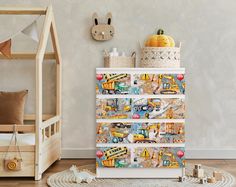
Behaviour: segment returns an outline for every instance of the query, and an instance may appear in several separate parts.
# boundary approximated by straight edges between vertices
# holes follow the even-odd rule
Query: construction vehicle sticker
[[[185,84],[184,75],[182,74],[135,74],[133,78],[132,87],[132,93],[135,94],[184,94],[185,92]]]
[[[176,147],[139,147],[135,148],[119,147],[99,147],[96,152],[96,167],[117,168],[180,168],[185,166],[184,148]]]
[[[133,148],[131,152],[131,163],[130,167],[135,168],[177,168],[184,167],[185,165],[184,150],[183,148],[173,147],[158,148],[156,147],[139,147],[137,148]]]
[[[136,99],[132,99],[132,118],[135,119],[183,119],[184,117],[184,112],[185,108],[183,99],[169,98],[161,98],[163,99],[157,98],[148,99],[144,98],[134,98]]]
[[[124,119],[131,118],[131,102],[132,102],[130,98],[113,98],[111,99],[96,99],[96,115],[97,119]]]
[[[118,122],[114,123],[98,123],[97,126],[97,135],[96,142],[99,143],[184,143],[185,139],[184,141],[184,124],[182,123],[125,123]]]
[[[126,147],[108,147],[106,148],[102,147],[104,148],[99,148],[96,152],[96,162],[97,167],[117,168],[124,168],[129,166],[131,161],[130,156],[130,150]]]
[[[97,74],[96,77],[97,80],[96,85],[96,93],[99,94],[130,94],[131,92],[131,76],[128,74]]]

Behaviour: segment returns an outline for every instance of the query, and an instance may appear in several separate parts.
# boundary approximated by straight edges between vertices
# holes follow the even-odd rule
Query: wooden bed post
[[[40,38],[36,55],[36,142],[37,140],[36,144],[35,165],[35,180],[40,180],[42,176],[42,153],[42,132],[41,134],[43,121],[42,118],[42,65],[44,58],[45,53],[48,40],[49,36],[50,29],[52,21],[52,8],[53,7],[49,6],[46,11],[46,14],[43,26],[43,29]]]
[[[60,49],[59,45],[58,38],[55,21],[54,14],[52,14],[52,22],[50,30],[51,34],[52,43],[55,55],[56,63],[56,115],[61,117],[61,84],[62,80],[61,76],[62,72],[61,63],[62,62],[61,57]],[[56,123],[57,127],[56,129],[58,129],[60,137],[61,139],[61,119]],[[60,146],[60,156],[61,154],[61,144]]]

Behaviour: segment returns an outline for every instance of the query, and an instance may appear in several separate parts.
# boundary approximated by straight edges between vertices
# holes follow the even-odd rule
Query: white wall
[[[236,114],[235,108],[236,104],[236,73],[236,57],[235,53],[236,45],[236,24],[235,13],[236,1],[232,0],[225,1],[221,0],[210,1],[202,0],[180,0],[176,1],[170,0],[101,0],[97,1],[91,0],[65,0],[52,2],[55,13],[62,53],[63,63],[63,137],[62,144],[64,157],[76,157],[93,156],[95,145],[95,68],[103,66],[102,55],[102,50],[115,46],[127,52],[134,50],[139,51],[138,41],[143,42],[147,35],[154,32],[158,28],[163,28],[176,39],[182,41],[182,50],[181,54],[182,66],[186,68],[187,92],[187,115],[186,126],[187,156],[193,158],[207,157],[212,158],[236,158],[236,130],[235,126]],[[92,24],[91,16],[95,11],[103,18],[109,10],[113,15],[113,22],[116,32],[114,39],[103,43],[92,40],[90,36],[90,28]],[[15,79],[16,72],[23,73],[30,67],[23,63],[15,66],[14,83],[9,85],[7,83],[9,79],[13,79],[12,74],[6,73],[7,63],[0,65],[0,89],[7,89],[8,85],[12,89],[16,89],[29,87],[33,91],[33,85],[25,84],[24,78]],[[44,4],[46,3],[31,0],[15,1],[1,0],[0,5],[18,2],[26,4]],[[24,50],[29,46],[23,45],[25,37],[16,38],[15,48]],[[48,96],[55,88],[47,81],[49,85],[45,87]],[[0,34],[7,32],[2,25],[7,23],[0,22]],[[29,100],[27,111],[31,111],[33,102]],[[52,110],[52,106],[45,103],[45,110]],[[28,73],[33,75],[33,66]],[[36,45],[31,42],[29,47]],[[54,71],[49,68],[49,73]]]

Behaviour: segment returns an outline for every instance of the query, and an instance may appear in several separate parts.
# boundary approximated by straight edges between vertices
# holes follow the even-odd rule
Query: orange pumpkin
[[[164,31],[161,29],[159,29],[157,33],[157,35],[153,35],[149,37],[147,41],[145,42],[145,46],[148,47],[174,47],[175,45],[174,39],[170,36],[164,35]]]

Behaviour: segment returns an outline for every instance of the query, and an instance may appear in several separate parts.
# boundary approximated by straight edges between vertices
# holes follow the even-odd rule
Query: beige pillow
[[[3,124],[23,124],[24,122],[24,109],[27,93],[28,95],[28,90],[22,90],[24,91],[14,92],[6,92],[0,91],[0,125]]]

